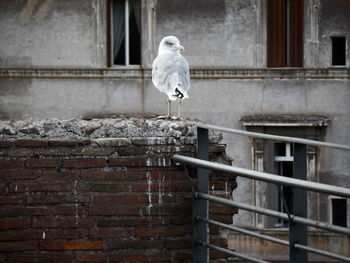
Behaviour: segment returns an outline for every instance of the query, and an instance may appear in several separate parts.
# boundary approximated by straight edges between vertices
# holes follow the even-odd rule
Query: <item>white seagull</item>
[[[152,65],[152,79],[153,83],[158,90],[167,94],[168,98],[167,100],[168,104],[168,112],[167,116],[161,116],[157,118],[170,118],[171,110],[171,101],[178,100],[178,115],[177,119],[181,119],[181,99],[188,99],[188,92],[190,88],[190,81],[189,66],[187,60],[179,53],[185,49],[180,44],[179,40],[174,36],[167,36],[161,40],[158,51],[158,55],[155,59]]]

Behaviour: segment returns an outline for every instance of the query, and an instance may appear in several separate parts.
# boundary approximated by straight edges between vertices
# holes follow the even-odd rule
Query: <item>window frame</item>
[[[141,68],[142,60],[142,23],[140,25],[140,59],[139,64],[130,64],[130,27],[129,22],[130,16],[129,17],[130,10],[129,12],[130,6],[130,0],[122,0],[125,1],[124,18],[124,24],[125,35],[124,48],[125,64],[114,64],[114,57],[113,44],[114,40],[113,35],[113,0],[107,0],[107,40],[107,66],[113,68],[122,68],[139,69]],[[142,21],[142,9],[141,0],[140,0],[140,20]]]

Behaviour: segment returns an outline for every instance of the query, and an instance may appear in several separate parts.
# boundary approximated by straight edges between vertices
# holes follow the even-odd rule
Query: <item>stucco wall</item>
[[[90,67],[99,65],[98,60],[97,26],[97,8],[95,0],[81,1],[76,1],[62,0],[58,1],[52,0],[41,0],[29,1],[22,0],[18,1],[0,1],[0,30],[1,34],[0,41],[0,66],[31,67]]]
[[[156,16],[157,18],[156,38],[158,43],[165,35],[176,35],[182,40],[186,50],[185,54],[189,61],[191,66],[219,66],[242,67],[261,67],[255,59],[255,53],[259,51],[257,48],[256,37],[257,28],[261,22],[257,22],[257,10],[252,1],[238,0],[240,1],[227,1],[223,0],[215,1],[211,0],[181,1],[181,5],[174,1],[167,0],[157,2]]]

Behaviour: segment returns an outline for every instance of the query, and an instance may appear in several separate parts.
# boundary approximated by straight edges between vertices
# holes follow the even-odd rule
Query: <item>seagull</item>
[[[153,62],[152,67],[152,81],[156,88],[167,95],[168,108],[168,112],[166,116],[161,116],[157,117],[166,119],[170,118],[171,110],[171,101],[178,101],[178,117],[171,117],[174,119],[181,119],[181,101],[188,98],[188,92],[190,88],[190,81],[189,66],[187,60],[179,52],[184,51],[184,47],[180,45],[178,38],[174,36],[166,36],[161,40],[158,51],[158,55]]]

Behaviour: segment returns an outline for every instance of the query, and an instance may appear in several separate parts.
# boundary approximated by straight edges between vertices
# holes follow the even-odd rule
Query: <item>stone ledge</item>
[[[28,120],[16,121],[0,121],[0,138],[4,139],[19,138],[54,139],[50,143],[59,145],[63,143],[58,138],[71,139],[94,139],[98,145],[105,146],[119,146],[128,145],[132,143],[136,145],[153,144],[176,144],[174,138],[191,137],[196,136],[196,129],[199,122],[187,120],[182,121],[164,120],[136,118],[108,118],[104,119],[80,120],[82,119],[61,120],[53,119],[33,121]],[[193,143],[192,139],[183,139],[182,143]],[[71,141],[71,146],[75,146],[75,142]]]
[[[331,68],[242,68],[220,67],[209,67],[205,68],[193,67],[190,69],[191,79],[269,79],[267,78],[298,79],[350,79],[350,68],[347,67],[343,68],[329,67]],[[0,78],[64,78],[62,79],[69,78],[79,79],[83,78],[88,79],[111,78],[130,79],[151,78],[151,68],[33,68],[0,68]]]

